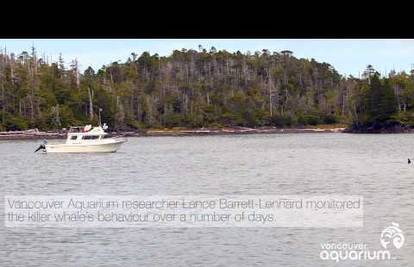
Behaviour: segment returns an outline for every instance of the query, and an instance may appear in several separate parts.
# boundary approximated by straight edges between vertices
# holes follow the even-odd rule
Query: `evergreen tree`
[[[378,73],[374,73],[366,78],[369,79],[369,83],[368,88],[366,88],[362,99],[364,107],[361,111],[364,115],[363,127],[367,127],[380,128],[389,126],[390,123],[393,123],[392,118],[396,114],[397,110],[397,104],[396,97],[393,90],[391,88],[389,80],[385,79],[381,80]]]

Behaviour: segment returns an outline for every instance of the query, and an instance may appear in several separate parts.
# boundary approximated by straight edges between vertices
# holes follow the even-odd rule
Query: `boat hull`
[[[93,144],[57,144],[45,145],[45,149],[47,153],[113,153],[117,151],[124,142],[127,142],[124,140],[117,140],[117,141],[105,143]]]

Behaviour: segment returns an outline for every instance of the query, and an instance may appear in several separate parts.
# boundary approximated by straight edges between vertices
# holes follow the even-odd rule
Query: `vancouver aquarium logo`
[[[332,260],[337,262],[346,260],[357,261],[373,261],[371,260],[380,261],[396,259],[391,254],[392,249],[399,249],[403,247],[405,239],[403,232],[400,228],[399,224],[392,222],[390,226],[386,227],[381,233],[380,238],[380,243],[383,249],[372,249],[368,248],[368,245],[363,242],[339,242],[321,243],[320,259],[325,260]]]
[[[395,248],[400,249],[403,245],[405,241],[405,239],[402,230],[399,228],[399,224],[392,222],[392,224],[384,229],[381,234],[380,242],[381,242],[382,247],[386,249],[389,248],[389,244],[392,244]]]

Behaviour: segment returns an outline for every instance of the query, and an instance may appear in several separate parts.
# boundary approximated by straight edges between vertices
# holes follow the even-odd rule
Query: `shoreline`
[[[149,130],[145,133],[144,133],[139,136],[186,136],[209,135],[232,135],[255,134],[277,134],[300,133],[336,133],[345,131],[345,128],[305,128],[287,128],[265,127],[256,128],[240,127],[227,127],[223,128],[186,129],[177,129]]]
[[[184,128],[162,129],[150,129],[143,131],[132,131],[112,132],[109,134],[125,137],[141,137],[164,136],[194,136],[217,135],[231,135],[254,134],[276,134],[299,133],[344,133],[346,128],[341,127],[333,128],[321,128],[317,127],[313,128],[287,128],[265,127],[256,128],[240,127],[226,127],[224,128],[204,128],[188,129]],[[30,129],[32,130],[19,131],[0,132],[0,140],[29,140],[52,139],[65,139],[67,133],[65,132],[40,131],[36,129]]]
[[[335,125],[331,126],[323,125],[318,125],[313,127],[293,128],[261,127],[256,128],[240,127],[207,128],[176,128],[154,129],[149,129],[138,131],[119,131],[107,132],[113,136],[128,137],[150,137],[195,136],[222,135],[234,135],[257,134],[281,134],[304,133],[340,133],[363,134],[389,134],[414,133],[414,129],[383,129],[375,131],[358,131],[347,128],[342,125]],[[67,135],[67,131],[40,131],[37,129],[29,129],[31,130],[0,132],[0,141],[13,140],[20,140],[65,139]]]

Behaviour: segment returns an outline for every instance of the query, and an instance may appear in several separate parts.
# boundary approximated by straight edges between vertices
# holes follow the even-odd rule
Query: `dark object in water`
[[[412,163],[411,162],[411,161],[408,157],[408,164]]]
[[[45,145],[47,144],[47,140],[43,140],[43,143],[33,152],[35,153],[40,150],[42,149],[45,150],[46,149]]]
[[[35,153],[40,150],[43,149],[45,149],[45,145],[43,144],[39,146],[34,152]]]

